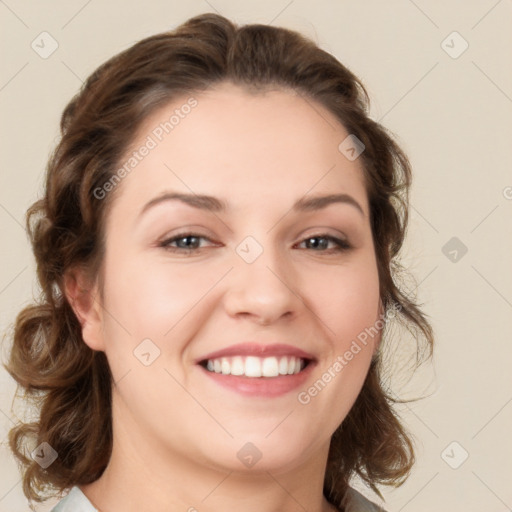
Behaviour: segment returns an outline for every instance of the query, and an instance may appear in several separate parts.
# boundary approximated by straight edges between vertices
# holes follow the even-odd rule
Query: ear
[[[104,351],[104,343],[102,327],[103,323],[103,310],[100,299],[97,282],[92,283],[87,279],[83,270],[79,269],[72,269],[66,273],[63,280],[64,288],[64,293],[76,316],[82,327],[82,337],[85,343],[93,350]]]

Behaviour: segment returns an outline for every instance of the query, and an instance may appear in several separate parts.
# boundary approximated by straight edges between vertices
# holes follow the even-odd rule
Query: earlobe
[[[378,330],[378,335],[374,339],[373,355],[375,356],[379,348],[382,338],[382,332],[385,325],[385,309],[381,298],[379,298],[379,302],[378,313],[376,323]]]
[[[383,298],[379,298],[379,307],[378,318],[380,319],[384,318],[385,310],[382,299]]]
[[[64,288],[64,293],[80,324],[82,329],[82,337],[85,343],[93,350],[104,350],[104,346],[102,334],[102,310],[98,294],[97,284],[88,282],[85,278],[83,272],[79,270],[73,270],[66,273],[63,280]]]

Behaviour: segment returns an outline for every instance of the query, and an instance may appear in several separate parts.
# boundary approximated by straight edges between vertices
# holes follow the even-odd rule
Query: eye
[[[205,240],[212,242],[209,238],[196,233],[189,232],[185,232],[166,239],[159,243],[160,247],[173,252],[180,252],[191,253],[202,249],[200,241]],[[347,251],[353,247],[347,241],[327,234],[319,234],[310,236],[303,240],[300,244],[307,244],[306,249],[311,249],[315,252],[322,252],[327,253]],[[329,244],[334,244],[334,247],[328,248]]]
[[[346,251],[352,248],[348,241],[340,239],[336,237],[326,234],[318,234],[309,236],[300,243],[303,244],[307,244],[308,248],[313,248],[314,252],[323,252],[327,253],[336,252],[341,252]],[[335,247],[330,249],[328,247],[329,243],[335,244]]]
[[[159,246],[164,248],[173,252],[185,252],[189,253],[202,248],[203,247],[199,247],[200,243],[200,240],[205,240],[212,241],[205,237],[196,233],[192,233],[186,232],[177,235],[171,238],[166,239],[159,243]],[[176,243],[178,245],[171,245]]]

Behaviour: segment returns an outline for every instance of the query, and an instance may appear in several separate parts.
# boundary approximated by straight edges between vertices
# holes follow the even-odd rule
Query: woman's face
[[[360,391],[381,333],[373,334],[380,318],[378,277],[361,159],[347,148],[349,134],[323,106],[285,90],[252,95],[231,84],[223,84],[191,98],[186,97],[159,110],[146,120],[126,158],[122,179],[106,223],[105,287],[103,303],[95,302],[84,331],[84,340],[92,347],[106,353],[114,378],[114,429],[128,439],[140,458],[172,458],[229,470],[272,470],[277,473],[326,456],[331,435],[344,419]],[[310,202],[313,198],[340,194],[340,200]],[[171,198],[180,193],[187,199]]]

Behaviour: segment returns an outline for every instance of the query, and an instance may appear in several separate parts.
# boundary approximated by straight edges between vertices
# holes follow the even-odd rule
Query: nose
[[[224,296],[225,309],[231,317],[245,317],[260,325],[269,325],[285,318],[289,320],[298,314],[303,303],[296,288],[298,283],[293,274],[293,268],[283,255],[279,255],[274,251],[266,248],[256,260],[249,264],[241,258],[237,261],[234,269],[229,275],[227,284],[228,288]]]

